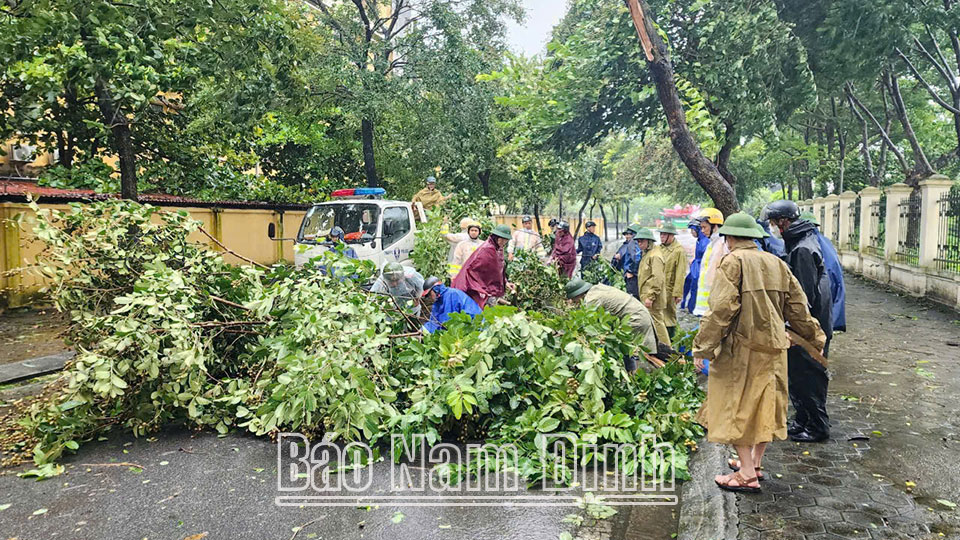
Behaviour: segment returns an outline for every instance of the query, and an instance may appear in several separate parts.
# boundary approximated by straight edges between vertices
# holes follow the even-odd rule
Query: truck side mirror
[[[276,227],[275,223],[269,223],[268,225],[268,229],[267,234],[269,238],[274,239],[276,236]]]

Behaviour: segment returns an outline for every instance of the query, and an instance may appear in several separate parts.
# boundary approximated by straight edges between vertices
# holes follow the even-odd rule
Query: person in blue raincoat
[[[596,224],[593,220],[586,222],[586,231],[578,240],[576,252],[581,255],[581,271],[585,269],[599,257],[602,249],[602,242],[595,232],[596,228]]]
[[[817,228],[817,234],[823,257],[824,266],[829,278],[832,297],[832,326],[834,331],[846,331],[845,310],[845,287],[843,277],[843,272],[839,257],[831,241],[824,236],[820,229],[820,224],[813,213],[804,212],[800,217],[813,223]]]
[[[481,313],[479,305],[463,291],[443,285],[439,278],[432,276],[424,280],[422,296],[427,303],[432,305],[430,316],[422,329],[424,333],[432,333],[443,329],[443,323],[449,320],[451,313],[466,313],[473,317]]]
[[[625,239],[618,251],[613,257],[612,264],[615,269],[622,271],[625,279],[627,293],[639,299],[639,291],[637,278],[637,274],[642,253],[635,239],[636,231],[632,225],[626,229],[623,233]]]
[[[698,282],[700,274],[702,260],[710,239],[702,233],[699,219],[692,219],[688,225],[692,235],[697,238],[694,256],[690,264],[689,271],[684,283],[683,298],[682,297],[680,308],[692,313],[696,304]]]
[[[759,240],[760,244],[760,249],[781,258],[785,256],[784,242],[770,233],[769,223],[764,220],[757,220],[757,223],[764,232],[764,238]]]

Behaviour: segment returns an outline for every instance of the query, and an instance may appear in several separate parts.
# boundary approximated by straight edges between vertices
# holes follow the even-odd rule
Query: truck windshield
[[[360,243],[364,234],[376,237],[380,211],[377,205],[366,203],[339,203],[314,206],[308,212],[304,218],[297,240],[301,243],[317,243],[325,241],[331,229],[335,226],[341,227],[345,232],[345,243]]]

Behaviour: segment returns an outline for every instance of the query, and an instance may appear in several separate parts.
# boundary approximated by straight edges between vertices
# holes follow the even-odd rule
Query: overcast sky
[[[545,46],[549,38],[550,33],[554,25],[558,23],[566,11],[567,0],[521,0],[526,12],[526,20],[522,26],[512,22],[508,24],[508,32],[507,36],[510,47],[513,51],[529,56],[545,52]]]

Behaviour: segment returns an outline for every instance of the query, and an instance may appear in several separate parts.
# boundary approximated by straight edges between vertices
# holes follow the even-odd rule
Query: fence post
[[[909,196],[913,190],[911,187],[903,183],[895,183],[886,189],[887,198],[886,201],[886,222],[884,255],[885,259],[890,260],[895,259],[898,251],[899,230],[900,222],[900,211],[899,206],[901,202]]]
[[[871,226],[871,205],[879,200],[882,192],[876,187],[868,187],[860,191],[860,202],[861,206],[860,221],[860,230],[859,249],[861,254],[868,252],[871,237],[876,233]],[[881,225],[878,222],[877,226]]]
[[[839,223],[838,246],[834,246],[839,250],[842,248],[849,250],[853,248],[849,244],[849,240],[851,233],[856,227],[850,220],[849,209],[850,205],[856,201],[857,193],[850,191],[845,191],[839,195]]]
[[[813,199],[806,199],[808,200],[801,201],[799,205],[802,212],[808,212],[813,213]]]
[[[819,198],[812,199],[812,207],[811,211],[816,221],[820,222],[821,230],[822,231],[823,224],[820,218],[821,212],[821,208],[823,208],[825,200],[824,198]]]
[[[918,264],[922,267],[933,266],[938,252],[939,233],[941,228],[939,208],[938,203],[941,197],[950,191],[953,183],[947,176],[936,174],[920,182],[921,196],[920,221],[920,238]]]
[[[835,225],[833,219],[833,215],[834,209],[839,205],[839,196],[835,194],[831,194],[824,198],[824,211],[821,226],[821,231],[825,238],[826,238],[832,242],[835,231]],[[839,245],[834,245],[835,249],[839,251],[840,247]],[[839,240],[838,238],[837,244],[839,244]]]

